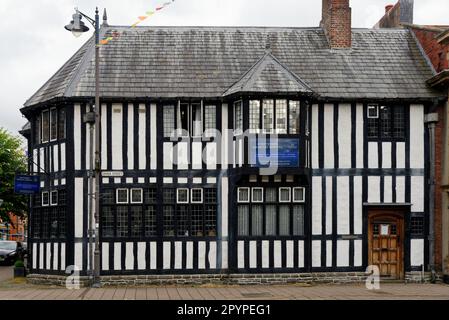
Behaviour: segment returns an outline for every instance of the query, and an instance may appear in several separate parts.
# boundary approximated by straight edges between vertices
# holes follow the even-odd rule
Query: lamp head
[[[89,31],[89,29],[84,23],[82,20],[82,15],[80,14],[78,10],[75,11],[77,12],[73,15],[73,19],[69,24],[65,26],[65,29],[72,32],[72,34],[76,37],[78,37],[82,35],[82,33]]]

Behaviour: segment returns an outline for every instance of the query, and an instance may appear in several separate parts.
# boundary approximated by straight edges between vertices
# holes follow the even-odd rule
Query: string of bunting
[[[132,24],[130,28],[134,28],[139,24],[155,14],[173,3],[176,0],[171,0],[173,1],[168,1],[158,6],[153,10],[151,10],[147,11],[145,15],[139,16],[137,21],[133,24]],[[112,36],[104,38],[105,39],[100,40],[99,46],[108,44],[110,42],[108,41],[116,40],[119,36],[120,38],[120,32],[116,31],[112,32]]]

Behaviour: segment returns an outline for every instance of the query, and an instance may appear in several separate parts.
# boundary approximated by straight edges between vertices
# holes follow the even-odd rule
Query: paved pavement
[[[88,288],[77,290],[66,290],[68,289],[35,286],[24,283],[18,284],[13,281],[7,281],[0,284],[0,300],[254,300],[353,300],[449,300],[449,286],[440,284],[435,285],[425,284],[382,284],[380,290],[376,291],[367,290],[364,285],[330,285],[308,286],[299,285],[277,286],[225,286],[219,287],[215,286],[181,287],[168,286],[158,287],[138,287],[102,288],[98,289]]]
[[[13,278],[13,267],[9,266],[0,266],[0,282],[3,282],[12,278]]]

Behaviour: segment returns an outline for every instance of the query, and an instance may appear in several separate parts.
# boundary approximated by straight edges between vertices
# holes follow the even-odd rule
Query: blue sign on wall
[[[270,140],[266,139],[260,140],[250,139],[250,146],[251,164],[255,167],[261,168],[266,167],[273,166],[290,168],[291,167],[299,167],[299,139],[291,139],[285,138]]]
[[[22,175],[16,175],[15,177],[14,192],[20,194],[25,194],[27,195],[39,193],[40,189],[40,177],[38,176]]]

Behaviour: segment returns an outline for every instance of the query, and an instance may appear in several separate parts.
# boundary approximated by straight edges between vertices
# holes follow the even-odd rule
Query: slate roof
[[[312,91],[308,85],[299,77],[283,66],[268,50],[267,53],[240,79],[225,92],[222,96],[226,96],[238,93],[259,93],[268,92],[288,94],[307,93],[312,93]]]
[[[224,27],[139,27],[135,28],[110,26],[101,28],[106,37],[116,31],[121,35],[101,48],[101,95],[106,98],[197,98],[222,97],[225,92],[235,92],[239,79],[244,86],[251,82],[254,90],[306,90],[310,88],[316,94],[326,98],[363,99],[432,98],[443,95],[429,88],[425,81],[434,75],[409,30],[405,29],[353,29],[353,44],[350,50],[331,50],[321,28]],[[67,97],[94,97],[94,47],[92,38],[40,89],[24,105],[31,106],[56,98]],[[253,68],[260,61],[262,66],[267,46],[271,49],[270,62],[256,80],[245,82],[245,75],[256,75],[259,70]]]

